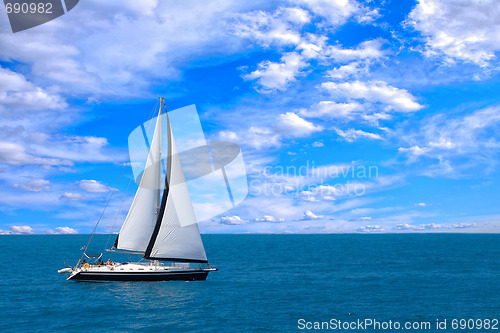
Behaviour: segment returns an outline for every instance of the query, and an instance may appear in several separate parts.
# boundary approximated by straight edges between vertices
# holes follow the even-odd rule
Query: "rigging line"
[[[117,219],[122,209],[123,204],[127,195],[129,188],[133,178],[133,176],[129,178],[129,181],[120,204],[119,208],[116,213],[112,228],[107,241],[106,243],[106,247],[104,248],[108,248],[109,242],[110,240],[116,225]]]
[[[96,224],[86,245],[84,249],[84,254],[88,248],[94,235],[96,230],[105,211],[113,195],[116,190],[121,179],[127,166],[126,164],[125,164],[118,181],[113,189],[103,210]],[[152,118],[158,105],[160,101],[160,99],[158,98],[148,118]],[[148,127],[148,132],[150,127],[152,122],[151,122]],[[80,262],[83,257],[83,253],[79,261]],[[137,144],[138,140],[137,142],[134,144]],[[128,191],[128,186],[127,189]]]
[[[117,183],[113,189],[110,195],[102,212],[96,224],[88,241],[85,248],[84,253],[86,252],[88,248],[98,226],[103,216],[106,209],[110,202],[113,195],[116,190],[119,183],[124,173],[125,169],[125,167],[124,166],[121,173]]]

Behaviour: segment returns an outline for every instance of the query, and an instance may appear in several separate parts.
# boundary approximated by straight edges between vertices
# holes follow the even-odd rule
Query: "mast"
[[[161,170],[158,175],[158,179],[157,184],[158,184],[157,201],[157,215],[159,215],[160,206],[161,202]],[[159,161],[160,165],[160,171],[162,168],[162,160],[161,156],[162,156],[161,148],[162,144],[162,129],[160,126],[159,145],[159,154],[160,158]],[[158,118],[162,118],[162,113],[164,102],[164,97],[159,97],[160,101],[160,105]],[[159,119],[160,123],[161,125],[161,119]]]

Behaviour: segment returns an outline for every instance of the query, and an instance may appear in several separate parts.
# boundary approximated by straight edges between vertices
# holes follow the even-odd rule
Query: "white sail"
[[[171,164],[167,168],[168,193],[162,214],[162,220],[153,234],[150,246],[145,256],[151,259],[191,262],[207,262],[207,259],[198,227],[196,223],[196,219],[188,190],[177,149],[171,130],[169,121],[167,116],[167,128],[169,144],[169,151],[167,164]]]
[[[127,216],[120,230],[115,247],[120,250],[124,250],[138,252],[145,252],[151,238],[157,220],[161,179],[161,147],[162,125],[161,108],[158,116],[154,134],[145,168],[139,186],[132,204]]]

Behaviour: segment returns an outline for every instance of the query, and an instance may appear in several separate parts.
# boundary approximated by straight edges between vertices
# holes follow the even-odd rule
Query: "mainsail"
[[[164,188],[161,183],[161,166],[162,106],[160,110],[145,169],[143,173],[137,193],[115,243],[115,249],[143,253],[146,259],[207,263],[207,259],[199,231],[181,163],[167,114],[166,113],[167,127],[168,151],[166,161],[167,166]],[[164,192],[160,204],[159,195],[162,187]]]
[[[148,245],[157,219],[159,202],[159,196],[161,177],[161,135],[162,131],[161,108],[159,114],[145,167],[138,189],[130,209],[120,230],[119,235],[115,243],[114,247],[120,250],[139,252],[144,252]]]

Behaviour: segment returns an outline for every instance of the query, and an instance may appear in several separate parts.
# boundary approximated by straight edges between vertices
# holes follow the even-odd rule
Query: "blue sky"
[[[127,137],[133,129],[148,119],[157,95],[163,95],[170,110],[195,103],[208,141],[229,141],[241,145],[249,180],[249,196],[239,207],[199,224],[204,233],[265,233],[496,232],[500,230],[498,201],[500,145],[500,98],[499,93],[500,8],[492,1],[387,1],[326,0],[181,2],[175,1],[107,1],[87,0],[54,21],[13,35],[6,14],[0,16],[0,234],[90,233],[128,159]],[[99,232],[109,232],[113,223],[120,225],[132,200],[134,189],[126,189],[132,172],[128,168],[100,224]]]

